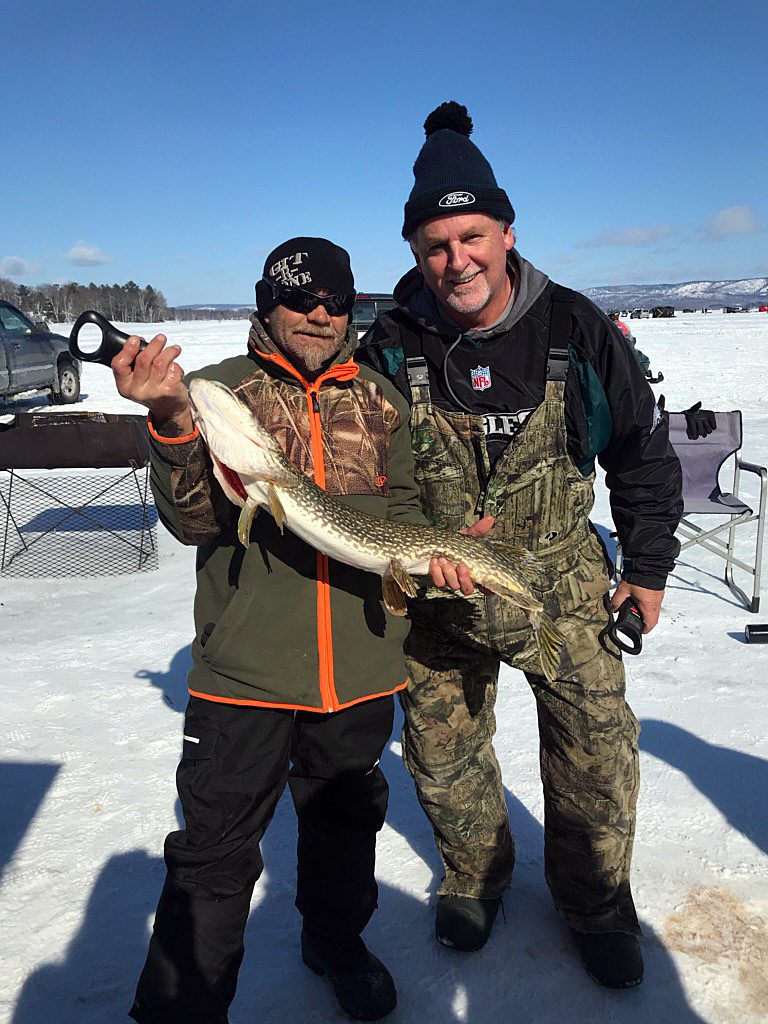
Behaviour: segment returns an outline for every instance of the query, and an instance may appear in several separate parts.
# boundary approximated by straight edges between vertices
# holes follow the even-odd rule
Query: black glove
[[[707,436],[717,428],[716,416],[712,410],[707,410],[701,409],[701,400],[683,412],[687,427],[687,438],[694,439]]]

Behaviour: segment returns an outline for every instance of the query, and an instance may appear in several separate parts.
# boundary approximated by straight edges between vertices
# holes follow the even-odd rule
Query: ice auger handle
[[[130,336],[119,330],[105,317],[97,311],[89,310],[82,313],[75,322],[70,333],[69,344],[69,351],[74,358],[89,362],[96,362],[109,367],[115,356],[119,353]],[[79,346],[78,337],[81,328],[87,324],[94,324],[101,330],[102,338],[101,343],[96,349],[89,351],[82,351]],[[147,343],[142,339],[140,343],[140,351],[145,348]]]

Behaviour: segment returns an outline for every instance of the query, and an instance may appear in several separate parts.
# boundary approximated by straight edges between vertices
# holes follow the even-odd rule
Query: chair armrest
[[[768,478],[768,469],[765,467],[743,461],[739,459],[737,461],[740,470],[757,474],[763,479]]]

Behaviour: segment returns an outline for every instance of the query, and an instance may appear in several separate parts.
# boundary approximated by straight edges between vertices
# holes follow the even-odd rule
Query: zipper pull
[[[320,410],[317,392],[313,390],[312,395],[312,407],[314,413],[319,415]]]

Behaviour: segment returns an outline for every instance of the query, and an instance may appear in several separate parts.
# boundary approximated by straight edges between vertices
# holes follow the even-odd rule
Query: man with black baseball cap
[[[422,508],[431,523],[455,530],[494,515],[493,539],[534,551],[542,566],[541,600],[567,641],[556,682],[544,680],[524,617],[503,598],[472,592],[467,576],[444,565],[444,582],[470,596],[462,602],[433,591],[411,602],[412,629],[405,644],[410,685],[400,696],[405,714],[403,754],[432,825],[446,871],[437,906],[436,938],[456,950],[473,951],[485,944],[512,874],[514,850],[498,762],[493,749],[495,695],[501,661],[524,670],[537,702],[545,803],[546,875],[555,903],[571,930],[588,972],[603,985],[628,988],[643,980],[643,964],[637,939],[639,927],[630,889],[630,867],[638,786],[637,723],[627,703],[621,654],[605,637],[611,611],[630,597],[644,616],[646,633],[656,626],[667,575],[680,548],[674,536],[682,509],[680,466],[668,440],[667,423],[628,344],[608,318],[584,296],[554,284],[515,250],[514,209],[485,157],[469,137],[474,127],[465,107],[451,101],[435,109],[424,124],[426,139],[413,167],[414,184],[405,206],[403,232],[417,262],[393,290],[397,308],[380,317],[363,340],[359,358],[389,377],[411,405],[412,440]],[[614,519],[625,556],[623,580],[609,601],[609,567],[590,518],[596,457],[606,471]]]
[[[391,975],[359,937],[376,907],[375,842],[384,820],[389,790],[378,761],[391,733],[394,693],[407,685],[402,651],[404,620],[384,616],[379,577],[327,559],[262,511],[254,518],[249,549],[237,537],[237,511],[216,481],[204,442],[192,420],[186,381],[197,376],[226,383],[269,429],[294,464],[341,501],[377,517],[423,522],[413,475],[407,403],[390,382],[352,359],[357,340],[348,320],[356,292],[347,252],[326,239],[301,237],[283,242],[266,259],[246,351],[184,377],[177,361],[181,349],[158,334],[141,353],[134,337],[112,364],[119,392],[149,408],[153,491],[161,519],[175,537],[198,548],[195,626],[183,751],[176,779],[186,827],[166,839],[167,876],[131,1015],[139,1024],[224,1024],[234,995],[252,891],[263,867],[259,844],[287,781],[298,817],[297,906],[303,917],[302,955],[309,968],[331,980],[339,1004],[353,1019],[376,1020],[393,1010],[397,997]]]

